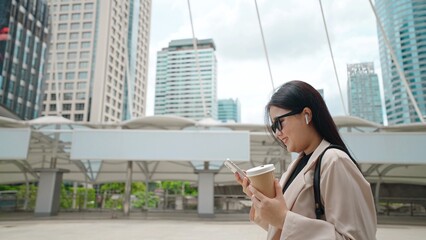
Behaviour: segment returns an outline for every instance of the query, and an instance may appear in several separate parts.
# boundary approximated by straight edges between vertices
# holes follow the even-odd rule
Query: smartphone
[[[243,170],[239,168],[236,164],[231,161],[232,160],[227,159],[224,163],[225,166],[227,167],[234,173],[238,172],[239,176],[240,174],[241,179],[245,177],[247,177],[247,176]]]

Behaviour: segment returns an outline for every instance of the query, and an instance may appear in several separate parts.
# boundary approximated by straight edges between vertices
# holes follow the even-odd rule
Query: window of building
[[[79,72],[78,74],[78,78],[81,79],[87,79],[88,77],[88,72],[84,71],[85,72]]]
[[[84,39],[88,39],[91,38],[91,32],[83,32],[82,34],[82,38]],[[89,46],[90,48],[90,45]]]
[[[72,105],[70,104],[63,104],[62,110],[68,111],[71,110]]]
[[[61,33],[57,34],[57,39],[60,40],[65,40],[66,38],[66,34],[64,33]]]
[[[56,83],[52,83],[52,87],[51,90],[55,90],[56,92]],[[60,82],[58,85],[58,90],[61,90],[62,85]],[[44,100],[46,100],[45,98]]]
[[[70,33],[70,38],[71,40],[75,40],[79,38],[79,33],[77,32],[72,32],[74,33]]]
[[[90,48],[90,42],[86,41],[85,42],[81,42],[81,48],[85,49]]]
[[[84,110],[84,103],[78,103],[75,105],[75,109],[78,110]]]
[[[83,25],[83,29],[91,29],[93,25],[91,22],[84,22]]]
[[[81,4],[73,4],[72,6],[72,10],[81,10]]]
[[[69,52],[67,55],[67,59],[70,60],[78,58],[77,57],[77,52]]]
[[[90,55],[91,54],[87,51],[84,51],[80,52],[80,58],[83,59],[88,59]]]
[[[74,13],[71,15],[71,19],[74,20],[79,20],[81,18],[81,14],[79,13]]]
[[[76,99],[80,100],[84,100],[86,95],[85,94],[84,92],[80,92],[76,94]]]
[[[73,72],[67,72],[66,75],[66,80],[71,80],[75,79],[75,73]]]
[[[68,4],[62,4],[64,5],[60,5],[60,11],[68,11],[70,8]]]
[[[64,93],[63,96],[64,100],[73,100],[73,93]]]
[[[80,82],[78,83],[77,84],[77,89],[80,89],[78,90],[82,89],[86,89],[87,84],[84,82]]]
[[[58,24],[58,30],[67,30],[67,24],[65,23],[61,23],[63,24]]]
[[[84,13],[84,17],[83,15],[84,19],[92,19],[93,17],[93,13],[91,12],[87,12],[89,13]]]
[[[72,23],[70,27],[70,29],[75,30],[79,29],[80,28],[80,24],[78,23]]]
[[[68,46],[69,49],[77,49],[78,47],[78,42],[70,42]]]
[[[65,82],[64,87],[66,90],[69,90],[73,89],[74,85],[74,83],[66,83]]]
[[[67,70],[71,70],[76,68],[76,63],[74,62],[68,62],[67,65]]]
[[[56,56],[57,60],[63,60],[65,55],[64,53],[57,53]]]
[[[57,104],[50,104],[49,106],[49,110],[52,111],[56,111],[57,110],[56,105]]]
[[[56,73],[56,79],[58,80],[62,80],[63,78],[63,73]],[[61,85],[59,82],[59,87],[61,87]]]
[[[65,49],[65,43],[57,43],[56,46],[57,51],[58,50]]]
[[[68,14],[60,14],[59,16],[59,20],[68,20]]]
[[[94,6],[94,4],[92,3],[85,3],[85,7],[84,5],[85,10],[92,10]]]
[[[83,61],[79,62],[79,68],[88,68],[89,63],[86,61]]]
[[[74,121],[83,121],[83,119],[84,115],[82,114],[75,114],[74,117]]]

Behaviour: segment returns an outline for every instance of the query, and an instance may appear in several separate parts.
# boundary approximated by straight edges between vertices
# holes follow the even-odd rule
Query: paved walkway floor
[[[136,216],[136,217],[125,218],[103,214],[73,214],[69,215],[65,214],[61,214],[55,217],[41,218],[28,218],[11,215],[6,215],[2,214],[0,217],[0,239],[11,240],[48,240],[52,239],[71,240],[102,240],[116,239],[129,240],[137,239],[150,240],[181,240],[204,239],[208,240],[227,239],[243,239],[250,240],[265,239],[266,233],[264,230],[242,218],[246,215],[228,215],[222,216],[212,219],[204,219],[191,216],[181,217],[175,215],[169,219],[163,217],[153,216],[144,218]],[[378,227],[377,240],[421,240],[425,239],[426,233],[426,225],[422,224],[410,225],[380,224]]]

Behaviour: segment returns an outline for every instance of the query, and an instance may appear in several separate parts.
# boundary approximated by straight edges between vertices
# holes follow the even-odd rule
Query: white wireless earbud
[[[306,124],[310,124],[309,123],[308,115],[306,113],[305,116]]]

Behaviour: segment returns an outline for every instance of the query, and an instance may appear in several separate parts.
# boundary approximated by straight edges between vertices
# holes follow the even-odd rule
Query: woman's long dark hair
[[[312,112],[312,118],[313,126],[322,138],[333,144],[342,146],[349,155],[349,152],[341,137],[328,109],[320,93],[309,84],[302,81],[294,80],[284,84],[275,91],[265,108],[265,123],[270,134],[282,145],[284,144],[277,139],[270,126],[271,125],[270,114],[270,107],[273,106],[292,111],[295,110],[301,110],[306,107],[310,108]]]

